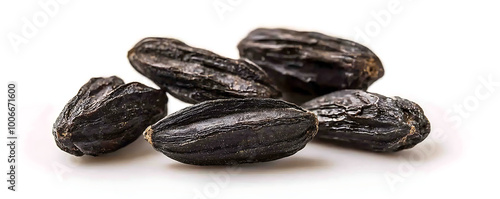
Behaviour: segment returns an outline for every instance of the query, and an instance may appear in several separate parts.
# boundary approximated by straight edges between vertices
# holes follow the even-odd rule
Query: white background
[[[18,130],[21,144],[18,153],[18,193],[7,192],[5,180],[1,198],[47,196],[51,198],[122,198],[296,198],[401,197],[450,197],[454,196],[498,198],[499,163],[498,158],[500,136],[499,127],[500,71],[499,67],[500,39],[498,4],[475,1],[388,0],[378,1],[268,1],[233,0],[177,1],[77,1],[59,2],[47,11],[39,5],[54,0],[2,1],[0,5],[0,34],[1,92],[6,96],[7,81],[13,80],[18,82]],[[92,77],[117,75],[127,82],[138,81],[156,87],[153,83],[135,71],[128,62],[126,53],[140,39],[150,36],[174,37],[194,46],[208,49],[225,56],[238,58],[236,44],[250,31],[258,27],[279,27],[316,31],[357,41],[369,47],[382,59],[386,74],[368,90],[389,96],[400,96],[420,103],[432,124],[432,132],[426,140],[412,149],[392,154],[377,154],[332,146],[328,144],[313,142],[291,157],[268,163],[244,165],[237,168],[188,166],[174,161],[155,151],[142,139],[114,153],[100,157],[74,157],[57,149],[51,133],[51,126],[67,101],[75,95],[80,87]],[[0,150],[1,172],[7,171],[7,146],[2,146]],[[188,105],[170,97],[169,108],[170,113]],[[31,22],[36,29],[29,34],[22,33]],[[23,43],[11,43],[13,35],[24,38]],[[2,125],[6,125],[6,113],[1,113]]]

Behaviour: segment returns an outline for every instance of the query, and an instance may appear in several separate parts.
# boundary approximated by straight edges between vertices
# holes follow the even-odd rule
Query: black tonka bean
[[[227,99],[208,101],[186,108],[170,115],[151,126],[144,132],[146,140],[156,149],[172,159],[188,164],[201,165],[222,165],[261,162],[275,160],[294,154],[303,148],[316,135],[318,122],[315,115],[295,105],[281,100],[271,99],[248,98],[246,99]]]

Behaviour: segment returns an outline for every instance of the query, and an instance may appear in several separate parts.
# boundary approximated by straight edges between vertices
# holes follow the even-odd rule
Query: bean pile
[[[66,105],[54,123],[52,133],[59,149],[76,156],[88,155],[97,156],[115,151],[131,143],[141,135],[158,151],[179,162],[196,165],[226,165],[272,161],[292,155],[305,147],[308,142],[314,139],[321,139],[337,145],[376,152],[394,152],[411,148],[425,139],[430,132],[430,124],[421,107],[414,102],[398,97],[388,97],[366,91],[369,86],[385,74],[381,60],[369,49],[359,43],[314,32],[305,32],[283,29],[269,29],[259,28],[250,33],[237,45],[241,59],[231,59],[206,50],[190,46],[176,39],[152,37],[141,40],[128,52],[128,59],[133,68],[159,86],[158,90],[137,82],[127,83],[115,76],[90,79]],[[167,116],[167,93],[180,100],[193,105]]]

